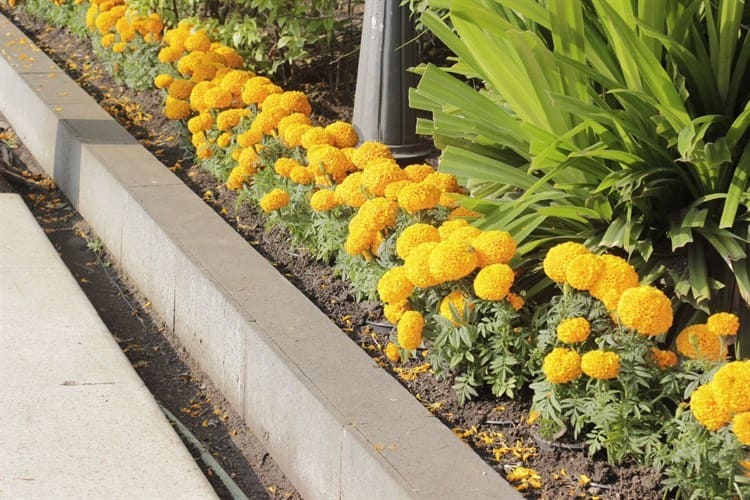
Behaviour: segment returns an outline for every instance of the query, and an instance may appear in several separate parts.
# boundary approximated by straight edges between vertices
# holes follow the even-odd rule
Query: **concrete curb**
[[[521,498],[517,492],[386,373],[200,199],[111,118],[99,106],[30,42],[18,43],[24,36],[5,18],[0,16],[0,108],[40,164],[54,179],[112,253],[118,263],[149,299],[190,353],[253,430],[305,498],[383,499],[406,498]]]

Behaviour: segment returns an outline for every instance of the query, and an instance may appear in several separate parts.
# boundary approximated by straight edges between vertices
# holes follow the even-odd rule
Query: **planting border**
[[[0,14],[0,109],[40,164],[57,183],[108,248],[112,256],[147,297],[191,355],[241,415],[305,498],[463,498],[520,498],[519,494],[494,470],[453,434],[383,370],[185,185],[123,129],[7,19]]]

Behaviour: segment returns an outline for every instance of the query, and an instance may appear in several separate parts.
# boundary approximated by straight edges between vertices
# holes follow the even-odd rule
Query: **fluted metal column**
[[[425,156],[432,148],[430,144],[418,138],[416,134],[416,113],[408,106],[408,89],[417,83],[418,77],[406,70],[417,63],[415,43],[409,43],[414,37],[414,29],[409,17],[409,9],[405,6],[400,6],[400,0],[365,0],[365,7],[353,113],[353,123],[362,141],[379,141],[389,146],[397,159],[406,161]]]

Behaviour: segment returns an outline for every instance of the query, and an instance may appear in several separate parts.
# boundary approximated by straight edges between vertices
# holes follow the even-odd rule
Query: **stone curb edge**
[[[108,248],[113,258],[147,297],[191,355],[245,420],[305,498],[375,499],[414,498],[446,499],[521,498],[518,492],[398,384],[186,186],[120,126],[6,18],[0,15],[0,109],[40,164],[57,183]]]

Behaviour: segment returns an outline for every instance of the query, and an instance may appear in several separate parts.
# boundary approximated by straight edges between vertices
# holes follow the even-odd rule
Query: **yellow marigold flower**
[[[508,292],[506,298],[507,300],[515,311],[520,311],[524,307],[525,303],[524,298],[512,292]]]
[[[398,208],[397,204],[390,200],[380,197],[367,200],[359,209],[355,217],[359,219],[368,227],[374,231],[380,231],[394,226],[396,221],[396,217],[398,213]]]
[[[716,313],[709,316],[706,322],[707,327],[710,332],[716,335],[723,336],[732,336],[736,335],[739,329],[739,319],[735,314],[724,312]]]
[[[467,301],[468,297],[460,290],[454,290],[443,298],[439,306],[439,314],[443,317],[449,320],[457,327],[465,323],[468,318],[463,317],[467,307],[471,310],[475,307],[473,304]],[[455,309],[457,314],[453,314]]]
[[[429,288],[442,282],[431,274],[429,263],[432,252],[439,243],[430,241],[418,245],[411,250],[404,263],[408,278],[418,287],[423,288]]]
[[[546,377],[551,383],[560,384],[568,383],[578,378],[582,374],[581,365],[581,356],[575,351],[571,349],[563,347],[557,347],[545,356],[542,369]]]
[[[604,268],[598,280],[593,284],[589,290],[590,294],[601,301],[610,312],[616,311],[617,305],[623,292],[628,289],[639,285],[639,278],[637,273],[632,266],[623,259],[613,255],[602,255],[600,258],[604,265]]]
[[[190,104],[192,109],[199,112],[203,112],[208,111],[208,107],[205,102],[204,98],[207,91],[214,86],[209,82],[200,82],[195,85],[192,91],[190,97]]]
[[[239,68],[244,65],[244,60],[240,54],[234,49],[223,44],[212,44],[211,51],[219,55],[227,67],[232,68]],[[255,76],[251,73],[250,71],[251,76]]]
[[[127,47],[127,44],[124,42],[118,42],[112,45],[112,51],[115,53],[123,53]]]
[[[374,159],[381,158],[387,158],[392,159],[393,157],[389,148],[382,143],[369,141],[361,144],[352,154],[352,162],[356,165],[358,169],[364,169],[368,162]]]
[[[482,234],[482,230],[474,226],[469,225],[457,228],[449,234],[445,240],[454,240],[463,242],[473,247],[472,242],[476,238]]]
[[[581,371],[592,378],[600,380],[607,380],[615,378],[619,375],[620,367],[620,358],[616,353],[612,352],[597,350],[586,352],[581,357]]]
[[[452,232],[462,228],[468,226],[468,221],[463,219],[456,219],[443,222],[438,228],[438,230],[442,240],[447,240]]]
[[[457,209],[461,195],[457,193],[447,193],[441,192],[441,194],[438,202],[438,206],[451,209]]]
[[[558,325],[556,329],[557,337],[564,343],[569,344],[581,342],[585,341],[589,337],[591,330],[591,326],[588,320],[582,317],[573,317],[562,320]]]
[[[384,304],[383,309],[383,313],[385,317],[390,323],[395,325],[400,319],[407,310],[410,310],[409,301],[407,300],[397,302]]]
[[[216,118],[216,125],[219,130],[224,131],[228,130],[238,125],[242,119],[249,114],[249,110],[242,108],[244,109],[231,109],[225,110],[219,113]]]
[[[439,280],[443,282],[451,281],[460,279],[471,273],[477,267],[477,257],[474,251],[465,242],[453,240],[448,240],[440,243],[434,248],[430,256],[429,265],[430,274]]]
[[[287,110],[287,114],[292,113],[300,113],[306,115],[310,115],[312,112],[312,108],[307,97],[303,92],[297,91],[287,91],[280,94],[280,106],[286,110]]]
[[[396,253],[400,258],[405,260],[410,255],[411,251],[419,245],[423,243],[431,241],[436,242],[440,242],[440,237],[439,233],[435,227],[428,224],[421,223],[417,223],[405,228],[396,240]]]
[[[347,205],[354,208],[358,208],[362,206],[366,200],[361,183],[362,172],[356,172],[349,175],[335,188],[335,192],[338,202],[342,205]]]
[[[381,231],[377,231],[373,237],[370,248],[370,253],[374,256],[379,255],[381,246],[384,243],[385,239]]]
[[[400,180],[393,182],[389,183],[385,188],[384,192],[384,196],[389,199],[397,202],[399,193],[408,185],[414,184],[414,182],[407,180]]]
[[[363,170],[362,179],[362,185],[372,194],[376,196],[383,196],[387,185],[393,182],[405,179],[405,175],[395,160],[388,158],[376,158],[368,162]]]
[[[173,77],[170,75],[162,73],[155,77],[154,82],[155,87],[159,89],[163,89],[169,86],[173,82]]]
[[[627,289],[622,294],[617,307],[617,313],[621,323],[625,326],[634,330],[643,335],[659,335],[665,333],[672,324],[673,320],[672,304],[668,297],[660,290],[651,286],[644,285]]]
[[[206,136],[204,132],[199,132],[192,134],[191,141],[194,147],[198,148],[198,147],[207,143],[208,142]]]
[[[389,342],[385,347],[384,351],[386,358],[395,363],[400,361],[400,351],[399,347],[395,344]]]
[[[251,127],[251,128],[241,133],[237,137],[237,144],[240,146],[245,148],[253,146],[260,143],[264,135],[262,131]]]
[[[731,414],[750,411],[750,360],[744,361],[736,361],[726,364],[719,369],[714,375],[711,383],[713,387],[713,394],[717,403]]]
[[[426,176],[422,182],[432,185],[438,188],[441,192],[450,193],[460,191],[456,177],[453,175],[440,172],[433,172]]]
[[[277,125],[277,129],[280,135],[283,135],[288,128],[293,125],[298,125],[302,124],[307,125],[311,125],[310,117],[301,113],[292,113],[280,119]]]
[[[252,123],[252,128],[261,131],[266,134],[269,133],[277,127],[279,121],[284,115],[284,111],[276,108],[271,108],[258,113]]]
[[[750,446],[750,410],[736,414],[732,419],[732,431],[741,443],[746,446]]]
[[[260,207],[266,212],[275,211],[288,205],[290,201],[289,193],[279,188],[275,188],[270,192],[263,196],[259,202]]]
[[[690,400],[690,408],[692,413],[696,420],[709,430],[715,431],[726,425],[730,420],[732,416],[728,411],[716,402],[714,395],[712,383],[708,383],[697,388],[692,394]]]
[[[254,104],[260,104],[271,94],[281,93],[282,89],[279,87],[274,85],[265,77],[255,76],[257,77],[252,77],[246,81],[242,88],[241,97],[244,103],[249,105]]]
[[[276,173],[282,177],[289,178],[292,169],[296,167],[303,167],[300,163],[291,158],[281,157],[275,161],[274,165],[274,169]]]
[[[294,182],[301,185],[308,185],[312,183],[315,179],[314,174],[309,169],[301,165],[292,167],[289,174],[289,178]]]
[[[354,128],[351,124],[341,121],[335,121],[325,127],[327,133],[333,137],[335,146],[339,148],[355,147],[359,142],[359,138]]]
[[[479,298],[490,301],[498,301],[504,299],[512,286],[515,278],[513,270],[506,264],[497,263],[489,265],[481,269],[474,279],[473,287],[475,293]]]
[[[484,267],[493,264],[507,264],[515,254],[516,250],[516,243],[512,236],[507,231],[492,230],[481,233],[470,241],[478,259],[478,267]]]
[[[280,130],[279,135],[284,145],[289,148],[294,148],[302,145],[302,138],[309,130],[313,128],[311,125],[301,123],[299,124],[292,124],[282,132]]]
[[[213,152],[211,148],[208,144],[204,144],[197,148],[196,155],[198,158],[203,159],[207,159],[212,157],[213,156]]]
[[[114,43],[116,39],[116,35],[111,33],[104,35],[101,39],[101,43],[102,47],[107,48],[111,47]]]
[[[167,96],[167,97],[164,109],[164,115],[171,120],[180,120],[188,118],[191,112],[190,104],[188,102]]]
[[[85,21],[87,26],[92,31],[95,27],[95,19],[99,13],[99,9],[97,4],[91,4],[89,8],[87,9],[85,17]]]
[[[361,225],[355,225],[354,227],[350,227],[344,247],[345,252],[351,255],[360,255],[370,247],[374,238],[375,232]]]
[[[312,209],[319,212],[330,210],[338,206],[338,202],[336,200],[335,192],[327,189],[324,189],[317,191],[311,196],[310,203]]]
[[[719,361],[726,358],[727,353],[726,348],[722,343],[720,337],[709,332],[705,324],[694,324],[683,329],[676,339],[676,347],[678,351],[685,356],[692,359],[702,359],[710,361]]]
[[[601,275],[605,267],[604,263],[598,255],[591,253],[585,253],[575,256],[565,267],[565,280],[569,285],[578,290],[589,290]]]
[[[176,79],[168,86],[168,94],[173,97],[177,99],[185,100],[189,98],[192,91],[195,85],[194,83],[188,80]]]
[[[312,146],[324,144],[333,145],[334,142],[332,137],[327,133],[323,127],[311,127],[301,136],[301,146],[306,149],[310,149]]]
[[[193,134],[206,131],[210,129],[213,124],[213,116],[209,113],[205,112],[197,115],[189,119],[187,123],[188,130]]]
[[[233,168],[229,175],[226,185],[228,189],[233,191],[237,191],[241,189],[247,177],[244,172],[242,167],[238,166]]]
[[[325,144],[313,147],[307,151],[307,159],[310,167],[320,174],[329,174],[334,180],[334,182],[340,182],[343,180],[351,166],[350,162],[344,153],[339,149],[333,146]]]
[[[204,98],[203,97],[205,103],[209,108],[218,109],[224,109],[230,107],[232,104],[232,94],[219,87],[213,87],[205,91]]]
[[[211,45],[211,41],[209,37],[207,32],[203,29],[199,29],[194,33],[187,37],[184,42],[184,46],[186,50],[190,52],[199,51],[206,52],[210,49]]]
[[[395,303],[404,301],[411,295],[414,290],[414,284],[408,279],[406,271],[403,266],[396,266],[386,271],[379,280],[377,286],[377,291],[382,302],[389,303]]]
[[[558,283],[564,282],[566,275],[566,269],[571,260],[577,256],[590,253],[586,247],[579,243],[575,242],[565,242],[554,246],[548,251],[543,263],[544,272],[549,278]]]
[[[217,146],[221,148],[227,148],[231,143],[233,136],[233,134],[229,132],[225,132],[218,137],[216,141]]]
[[[662,350],[652,346],[651,350],[652,358],[657,367],[664,369],[673,367],[677,365],[678,361],[677,354],[670,350]]]
[[[409,214],[413,214],[419,211],[431,209],[437,206],[440,199],[441,193],[439,189],[432,185],[424,183],[410,183],[400,190],[398,197],[398,205]],[[365,172],[368,172],[366,167]]]
[[[414,182],[420,182],[424,180],[427,176],[435,172],[435,169],[431,166],[427,164],[411,164],[403,168],[408,179]]]
[[[241,96],[242,89],[244,85],[253,75],[250,71],[233,69],[227,72],[223,77],[219,85],[225,90],[230,92],[235,96]]]
[[[402,316],[397,325],[397,339],[402,348],[411,351],[419,347],[422,342],[422,334],[425,322],[423,317],[419,312],[413,311],[406,311]]]

